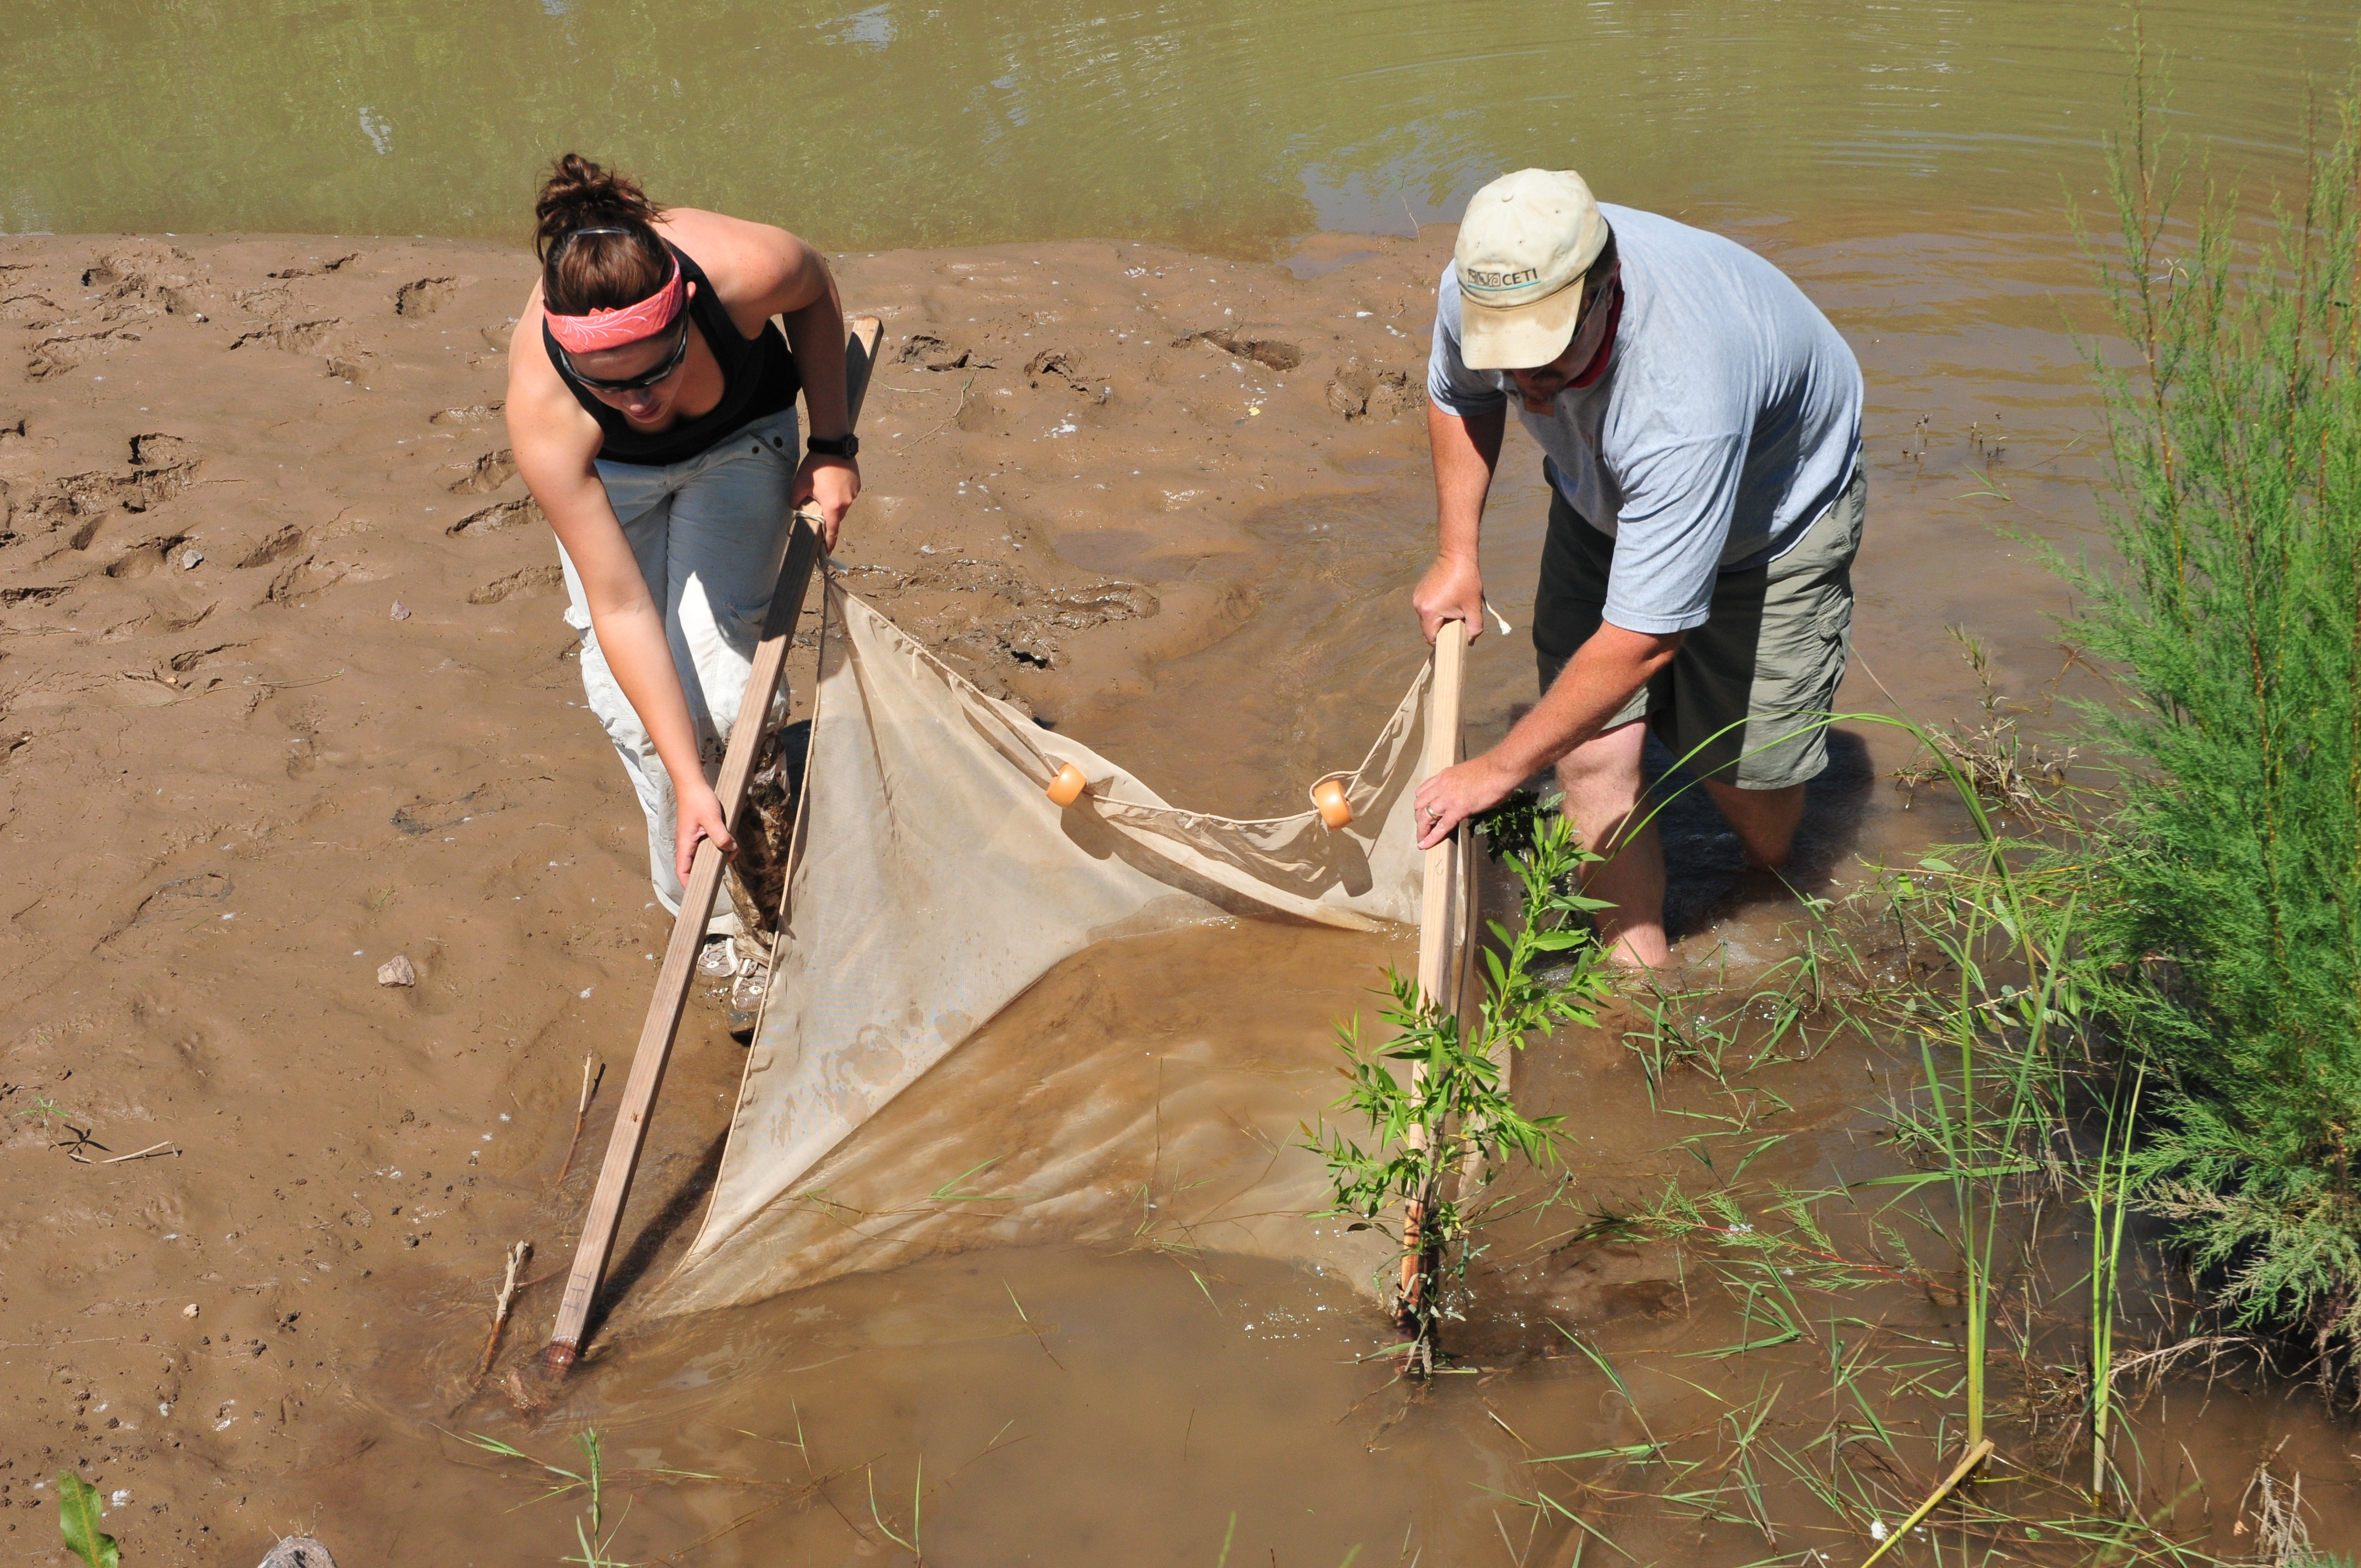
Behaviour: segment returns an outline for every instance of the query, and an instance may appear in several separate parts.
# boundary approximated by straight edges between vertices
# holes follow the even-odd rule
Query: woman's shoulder
[[[803,247],[795,236],[781,227],[693,208],[669,208],[657,222],[658,231],[697,263],[723,303],[732,305],[765,299],[778,291],[798,268]]]

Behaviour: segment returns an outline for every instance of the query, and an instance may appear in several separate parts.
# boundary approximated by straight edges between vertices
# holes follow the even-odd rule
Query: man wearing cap
[[[1426,780],[1417,795],[1422,846],[1431,845],[1554,762],[1582,842],[1609,858],[1591,869],[1587,892],[1615,905],[1599,916],[1600,940],[1626,964],[1664,965],[1663,847],[1642,802],[1641,745],[1651,726],[1704,784],[1756,866],[1784,864],[1803,809],[1803,784],[1826,766],[1825,720],[1846,663],[1852,598],[1849,573],[1865,523],[1865,481],[1860,466],[1862,378],[1851,351],[1819,311],[1775,268],[1732,241],[1649,213],[1598,203],[1575,172],[1527,170],[1495,180],[1471,200],[1440,286],[1429,373],[1429,426],[1438,499],[1439,554],[1412,596],[1426,637],[1455,619],[1476,638],[1484,625],[1478,531],[1511,400],[1543,453],[1553,498],[1532,628],[1543,697],[1496,748]]]

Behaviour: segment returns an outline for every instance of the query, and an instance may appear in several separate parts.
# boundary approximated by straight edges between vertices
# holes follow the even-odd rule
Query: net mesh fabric
[[[1418,922],[1424,870],[1411,820],[1428,717],[1431,670],[1422,670],[1345,784],[1354,821],[1331,831],[1314,811],[1248,821],[1172,806],[1116,764],[979,691],[832,578],[824,587],[826,613],[811,740],[775,961],[702,1229],[648,1308],[663,1314],[749,1302],[843,1272],[905,1262],[917,1249],[966,1245],[983,1234],[1012,1242],[1085,1238],[1112,1225],[1109,1194],[1137,1191],[1151,1162],[1184,1152],[1129,1135],[1151,1109],[1108,1080],[1050,1096],[1017,1120],[1023,1146],[983,1148],[995,1190],[1024,1190],[1022,1206],[977,1212],[937,1190],[939,1171],[960,1168],[964,1106],[1004,1102],[1066,1067],[1085,1072],[1094,1048],[1085,977],[1059,970],[1075,1007],[1045,1006],[1046,1035],[959,1060],[956,1049],[1063,961],[1096,945],[1237,916],[1367,931]],[[1246,1227],[1235,1245],[1372,1273],[1390,1244],[1301,1221],[1323,1198],[1317,1162],[1305,1155],[1252,1204],[1286,1219]],[[1208,1004],[1205,1026],[1218,1034],[1259,1026],[1246,997]],[[1045,789],[1069,762],[1089,780],[1086,794],[1061,811]],[[928,1074],[933,1077],[895,1111],[891,1140],[856,1135]],[[830,1196],[850,1183],[870,1195],[856,1212]],[[1177,1130],[1205,1121],[1159,1104]],[[1472,921],[1455,913],[1463,955]]]

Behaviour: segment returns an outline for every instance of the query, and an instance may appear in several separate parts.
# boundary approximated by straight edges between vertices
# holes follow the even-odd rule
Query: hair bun
[[[536,255],[545,259],[553,245],[576,229],[605,224],[635,228],[651,226],[661,212],[634,180],[570,152],[556,160],[536,200]]]

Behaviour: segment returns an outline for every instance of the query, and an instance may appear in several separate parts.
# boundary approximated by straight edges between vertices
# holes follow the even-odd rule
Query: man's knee
[[[1598,735],[1563,757],[1555,766],[1560,784],[1569,792],[1590,795],[1614,793],[1636,798],[1641,789],[1641,762],[1646,730],[1645,721],[1633,721]]]
[[[1794,839],[1801,819],[1805,791],[1801,784],[1768,790],[1744,789],[1710,780],[1708,787],[1722,815],[1736,831],[1750,864],[1774,870],[1782,869],[1792,857]]]

